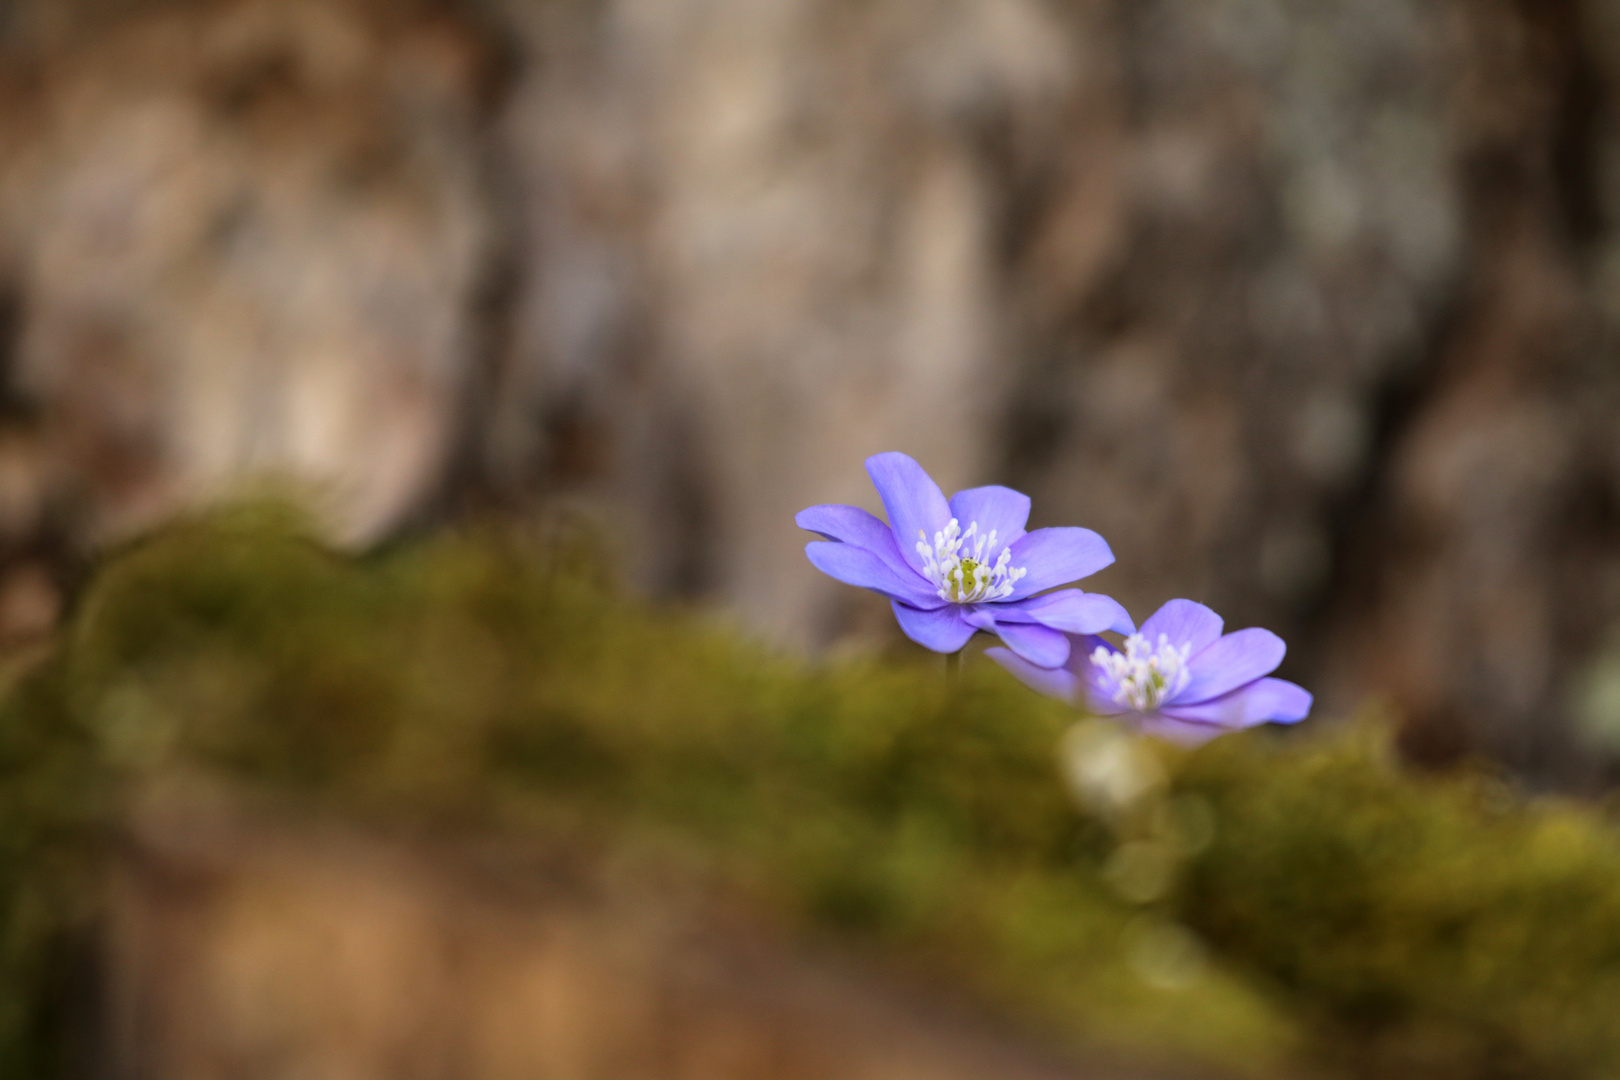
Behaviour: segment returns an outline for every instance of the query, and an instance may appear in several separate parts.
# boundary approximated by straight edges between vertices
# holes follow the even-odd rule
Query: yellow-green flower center
[[[1012,558],[1009,546],[999,546],[996,530],[980,536],[976,521],[964,533],[954,517],[944,529],[936,533],[932,544],[928,543],[926,534],[920,531],[916,549],[925,561],[924,573],[935,585],[939,596],[947,601],[965,604],[1002,600],[1011,595],[1017,582],[1026,575],[1026,570],[1009,566]]]
[[[1139,633],[1126,638],[1124,652],[1118,652],[1099,645],[1091,655],[1091,663],[1101,669],[1115,684],[1112,697],[1116,703],[1142,713],[1150,712],[1185,688],[1192,675],[1188,667],[1191,645],[1175,646],[1161,633],[1155,646]]]

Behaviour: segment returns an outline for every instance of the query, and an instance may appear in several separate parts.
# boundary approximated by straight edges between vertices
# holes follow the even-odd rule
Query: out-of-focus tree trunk
[[[637,579],[654,590],[722,599],[781,641],[812,645],[885,619],[881,604],[821,579],[803,560],[792,513],[816,501],[875,502],[858,465],[869,452],[906,449],[949,487],[1010,480],[1035,494],[1037,524],[1088,524],[1110,539],[1120,562],[1093,581],[1142,616],[1173,595],[1209,601],[1235,626],[1264,622],[1291,641],[1285,673],[1319,690],[1325,713],[1383,693],[1411,719],[1413,749],[1437,758],[1478,746],[1550,775],[1578,773],[1569,691],[1620,612],[1620,456],[1611,238],[1620,16],[1610,0],[876,0],[502,0],[386,5],[360,0],[32,0],[5,25],[0,170],[4,207],[8,411],[0,444],[0,531],[19,569],[0,583],[0,629],[48,621],[49,597],[32,557],[54,545],[93,548],[271,467],[323,484],[335,533],[363,543],[466,488],[584,502],[617,524]]]
[[[1371,529],[1362,528],[1359,575],[1370,594],[1341,600],[1359,607],[1361,639],[1335,659],[1350,679],[1368,672],[1415,717],[1414,744],[1444,753],[1475,744],[1539,772],[1572,770],[1568,691],[1576,663],[1589,656],[1604,626],[1620,609],[1616,444],[1620,380],[1601,311],[1601,283],[1592,272],[1606,257],[1599,148],[1603,57],[1582,51],[1590,40],[1576,3],[1480,5],[1460,36],[1467,63],[1452,107],[1463,136],[1458,171],[1467,243],[1455,313],[1426,358],[1427,378],[1389,438]],[[1348,625],[1333,628],[1337,640],[1356,641]]]
[[[1342,709],[1372,689],[1389,696],[1413,724],[1413,749],[1441,758],[1478,746],[1540,771],[1572,768],[1566,693],[1573,671],[1616,611],[1615,369],[1592,290],[1606,244],[1600,161],[1606,61],[1587,49],[1603,10],[1567,4],[1370,4],[1134,4],[1127,43],[1137,101],[1131,236],[1100,288],[1072,292],[1021,352],[1040,359],[1014,409],[1013,457],[1051,514],[1096,523],[1124,555],[1108,583],[1144,612],[1170,592],[1210,600],[1232,620],[1276,626],[1295,646],[1293,669]]]
[[[135,4],[92,1],[17,5],[0,192],[6,285],[14,314],[6,347],[8,427],[33,439],[36,498],[0,522],[0,534],[21,535],[47,518],[74,543],[97,545],[132,536],[188,506],[229,493],[246,475],[283,473],[308,483],[334,536],[349,543],[373,541],[398,525],[442,474],[457,437],[477,340],[476,300],[488,266],[488,203],[477,120],[484,48],[466,28],[427,4],[280,0]]]

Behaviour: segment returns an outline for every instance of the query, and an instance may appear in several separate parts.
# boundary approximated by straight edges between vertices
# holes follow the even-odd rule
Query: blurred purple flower
[[[861,508],[843,505],[816,505],[797,514],[796,524],[827,539],[806,545],[811,564],[841,582],[874,590],[889,598],[902,630],[916,643],[943,654],[958,652],[978,629],[995,634],[1022,660],[1043,667],[1058,667],[1070,658],[1070,637],[1110,630],[1129,634],[1135,627],[1121,605],[1105,596],[1074,589],[1035,594],[1091,575],[1115,561],[1109,547],[1097,533],[1083,528],[1048,528],[1025,532],[1030,498],[1006,487],[990,486],[959,491],[948,500],[917,462],[903,453],[889,452],[868,458],[865,465],[885,507],[888,525]]]
[[[1281,638],[1269,631],[1254,627],[1222,636],[1223,620],[1207,606],[1183,599],[1169,601],[1126,640],[1123,651],[1097,637],[1075,637],[1067,664],[1052,670],[1002,648],[985,652],[1031,688],[1089,709],[1098,715],[1124,717],[1149,733],[1192,745],[1226,732],[1268,722],[1294,723],[1308,715],[1313,695],[1293,683],[1267,676],[1282,662],[1286,647]]]

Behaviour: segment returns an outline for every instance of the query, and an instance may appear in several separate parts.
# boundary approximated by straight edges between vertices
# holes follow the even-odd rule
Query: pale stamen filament
[[[1126,639],[1123,653],[1099,645],[1090,657],[1092,663],[1103,671],[1117,685],[1112,697],[1115,703],[1143,713],[1150,712],[1185,688],[1192,677],[1187,666],[1191,649],[1191,643],[1179,647],[1172,645],[1166,635],[1160,634],[1156,645],[1151,645],[1142,634],[1134,634]]]
[[[975,521],[963,532],[957,519],[952,518],[944,528],[935,534],[931,545],[922,529],[915,547],[925,560],[924,573],[936,587],[937,593],[941,598],[954,603],[977,603],[1001,600],[1011,595],[1018,581],[1027,574],[1025,568],[1012,568],[1010,547],[1001,547],[998,554],[998,533],[994,529],[987,535],[980,533]],[[996,556],[993,565],[986,560],[992,555]]]

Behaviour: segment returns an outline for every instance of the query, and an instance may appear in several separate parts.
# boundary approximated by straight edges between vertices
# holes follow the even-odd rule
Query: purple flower
[[[1099,715],[1125,717],[1146,732],[1186,743],[1199,743],[1224,732],[1269,722],[1294,723],[1308,715],[1313,696],[1298,685],[1268,676],[1282,661],[1286,648],[1283,640],[1269,631],[1254,627],[1222,636],[1223,620],[1208,607],[1180,598],[1167,603],[1126,640],[1123,651],[1097,637],[1076,637],[1068,662],[1054,671],[1004,649],[990,649],[985,652],[1031,688],[1084,707]]]
[[[1039,667],[1058,667],[1070,658],[1070,634],[1094,634],[1108,629],[1128,634],[1135,628],[1124,608],[1110,598],[1073,589],[1036,594],[1090,575],[1115,561],[1107,544],[1093,531],[1081,528],[1024,529],[1030,509],[1029,497],[1005,487],[989,486],[960,491],[948,500],[919,464],[904,453],[888,452],[868,458],[865,466],[885,506],[888,524],[860,508],[843,505],[816,505],[797,514],[796,524],[827,539],[806,545],[811,564],[841,582],[871,589],[889,598],[902,630],[916,643],[943,654],[959,651],[978,629],[996,634],[1020,658]]]

